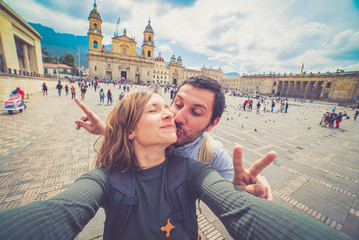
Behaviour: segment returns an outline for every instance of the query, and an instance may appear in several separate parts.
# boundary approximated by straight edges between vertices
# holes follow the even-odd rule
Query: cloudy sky
[[[138,48],[142,46],[143,32],[150,18],[155,35],[155,56],[160,52],[167,62],[173,55],[182,57],[184,67],[198,69],[203,66],[215,68],[220,67],[225,73],[232,72],[251,74],[258,73],[299,73],[303,62],[305,71],[314,73],[327,71],[334,72],[337,68],[347,71],[359,71],[359,0],[179,0],[97,0],[98,9],[103,21],[102,28],[105,44],[110,44],[116,28],[116,21],[120,18],[119,30],[121,36],[125,27],[128,36],[136,38]],[[93,7],[94,0],[3,0],[27,21],[44,25],[53,28],[57,32],[71,33],[77,35],[87,35],[88,29],[88,16]]]

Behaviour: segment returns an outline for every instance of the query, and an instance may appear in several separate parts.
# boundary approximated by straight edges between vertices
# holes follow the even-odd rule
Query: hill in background
[[[58,33],[54,31],[54,29],[44,26],[40,24],[34,23],[29,22],[30,25],[40,34],[42,38],[41,43],[42,48],[46,48],[51,56],[56,57],[64,56],[67,52],[72,53],[76,58],[76,62],[79,66],[79,61],[78,52],[80,52],[80,60],[81,66],[88,67],[88,60],[87,56],[88,50],[88,36],[78,36],[70,34],[64,33]]]

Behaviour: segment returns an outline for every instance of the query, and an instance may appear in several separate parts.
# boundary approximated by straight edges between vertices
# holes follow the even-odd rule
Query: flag
[[[301,75],[303,73],[304,63],[303,61],[301,68]]]

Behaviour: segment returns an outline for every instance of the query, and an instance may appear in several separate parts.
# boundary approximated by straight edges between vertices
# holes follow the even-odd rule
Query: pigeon
[[[257,129],[254,129],[255,132],[257,132]]]
[[[308,127],[308,130],[312,129],[310,128],[312,127]]]
[[[242,125],[242,128],[244,128],[244,125]]]

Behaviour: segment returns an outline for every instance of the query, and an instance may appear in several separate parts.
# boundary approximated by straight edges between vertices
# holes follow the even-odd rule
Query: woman
[[[104,91],[103,90],[102,88],[99,93],[100,100],[100,104],[103,103],[104,103],[105,95]]]
[[[166,192],[166,182],[167,166],[179,158],[173,155],[166,154],[168,147],[176,141],[176,128],[173,114],[169,111],[169,107],[160,95],[147,92],[133,92],[128,94],[116,105],[107,118],[107,124],[103,142],[99,150],[95,169],[82,176],[67,190],[46,201],[37,202],[21,207],[0,212],[0,239],[73,239],[94,215],[100,206],[104,206],[109,219],[113,211],[107,207],[117,198],[113,188],[114,173],[118,170],[121,174],[132,173],[135,184],[136,203],[124,224],[106,219],[104,239],[197,239],[197,233],[192,237],[187,230],[186,222],[178,220],[173,226],[169,224],[174,214],[173,207]],[[313,219],[269,201],[257,198],[235,187],[229,182],[223,179],[211,166],[204,163],[182,158],[186,165],[185,185],[184,192],[192,200],[188,207],[193,210],[195,200],[199,198],[206,203],[224,224],[234,239],[345,239],[343,235]],[[117,237],[106,235],[106,230],[110,224],[117,228],[123,228],[122,232]]]

